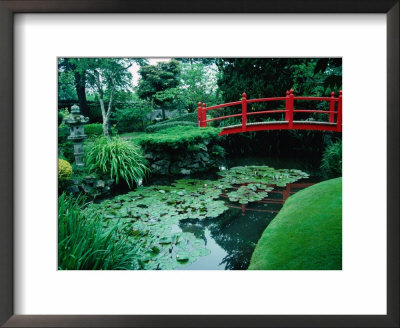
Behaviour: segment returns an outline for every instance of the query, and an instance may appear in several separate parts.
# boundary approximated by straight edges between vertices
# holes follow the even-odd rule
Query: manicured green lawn
[[[256,270],[342,270],[342,178],[336,178],[316,184],[297,193],[289,198],[279,213],[266,229],[260,239],[252,256],[249,269]]]

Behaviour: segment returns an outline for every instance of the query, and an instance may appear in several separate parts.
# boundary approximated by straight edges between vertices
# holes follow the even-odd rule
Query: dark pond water
[[[235,166],[254,165],[267,165],[278,169],[287,168],[303,170],[311,175],[309,179],[303,179],[288,185],[284,188],[277,187],[263,200],[245,205],[230,202],[225,195],[225,200],[229,206],[229,210],[216,219],[199,221],[200,220],[182,220],[178,226],[173,227],[174,232],[180,231],[193,233],[196,237],[204,240],[207,248],[212,252],[208,255],[201,257],[191,264],[180,269],[183,270],[245,270],[249,265],[252,253],[263,232],[279,211],[288,197],[298,191],[323,180],[318,169],[318,164],[306,159],[289,160],[281,159],[273,159],[252,157],[234,159],[226,162],[223,167],[230,168]],[[151,183],[153,184],[167,184],[172,181],[165,178]],[[206,179],[217,178],[211,173],[207,173]],[[199,178],[206,178],[200,174]]]

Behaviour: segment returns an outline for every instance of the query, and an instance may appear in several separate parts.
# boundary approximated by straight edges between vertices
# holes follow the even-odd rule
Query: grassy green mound
[[[264,232],[257,245],[252,257],[249,268],[253,270],[341,270],[342,266],[342,178],[337,178],[314,185],[299,192],[289,198],[279,213]]]

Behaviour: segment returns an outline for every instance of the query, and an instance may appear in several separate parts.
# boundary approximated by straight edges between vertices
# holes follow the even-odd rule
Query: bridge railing
[[[247,99],[246,93],[242,93],[242,100],[208,107],[203,103],[199,102],[197,111],[198,117],[198,127],[206,127],[208,122],[219,120],[223,120],[237,117],[241,117],[241,131],[243,132],[247,131],[247,117],[253,115],[266,115],[280,113],[285,113],[285,121],[275,121],[276,124],[284,123],[283,127],[287,129],[300,128],[307,128],[307,124],[324,123],[335,127],[334,131],[342,132],[342,90],[336,98],[334,92],[332,92],[330,97],[314,97],[294,96],[293,89],[286,92],[286,97],[278,97],[251,99]],[[271,102],[273,101],[285,101],[285,109],[254,111],[247,112],[247,104],[251,103],[266,102]],[[303,109],[295,108],[294,101],[324,101],[329,102],[329,110],[307,109]],[[295,121],[294,118],[295,113],[312,113],[325,114],[329,115],[328,121],[324,122],[301,121]],[[219,109],[238,105],[241,105],[241,113],[233,114],[207,119],[207,112],[211,110]],[[315,129],[325,129],[316,127]]]

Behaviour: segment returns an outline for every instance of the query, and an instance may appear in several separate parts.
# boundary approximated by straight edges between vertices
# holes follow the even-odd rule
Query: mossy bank
[[[249,269],[256,270],[342,270],[342,178],[335,178],[312,186],[301,191],[290,197],[277,216],[266,229],[260,239],[252,256]]]

